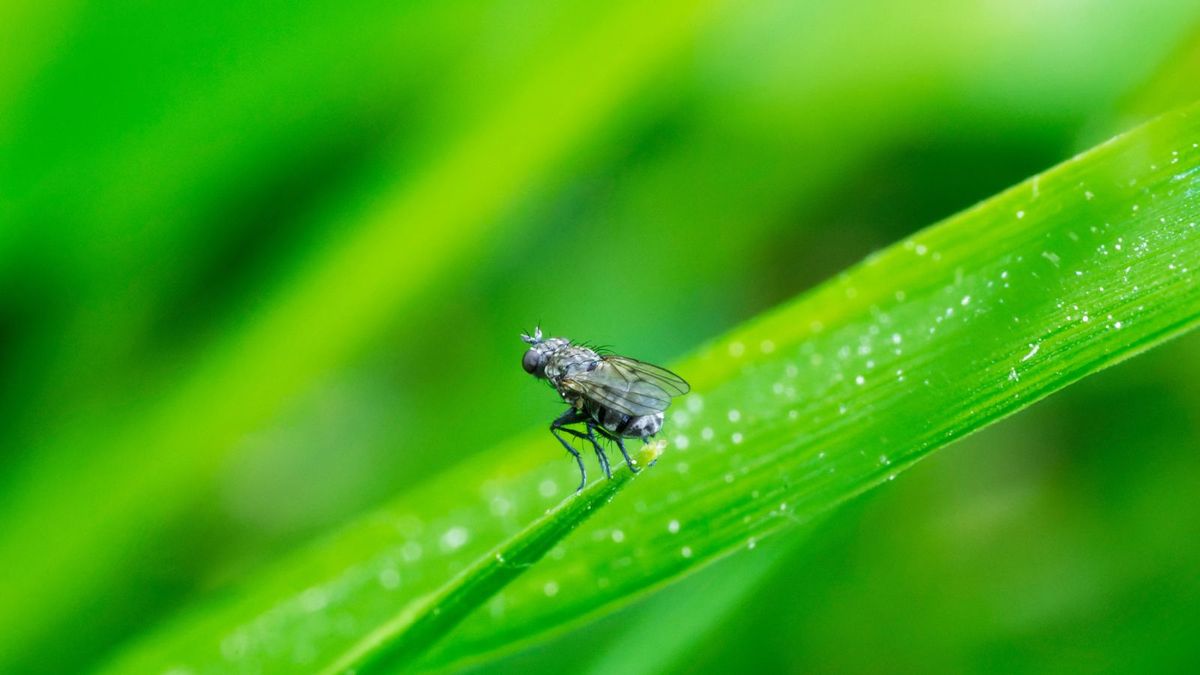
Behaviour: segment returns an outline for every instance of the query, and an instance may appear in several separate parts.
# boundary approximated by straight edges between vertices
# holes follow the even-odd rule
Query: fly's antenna
[[[536,345],[543,341],[541,328],[539,326],[535,328],[532,336],[527,333],[523,333],[521,336],[522,340],[532,345]]]

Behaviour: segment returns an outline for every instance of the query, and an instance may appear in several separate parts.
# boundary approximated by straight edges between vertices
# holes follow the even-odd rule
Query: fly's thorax
[[[599,355],[591,349],[574,345],[568,343],[548,353],[545,369],[546,377],[557,386],[563,380],[574,374],[587,371],[594,368],[599,359]]]

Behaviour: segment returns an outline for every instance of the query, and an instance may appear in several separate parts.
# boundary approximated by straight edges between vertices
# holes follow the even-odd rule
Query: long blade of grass
[[[569,498],[498,548],[493,555],[483,557],[421,602],[409,607],[405,612],[368,634],[325,670],[329,674],[386,664],[407,663],[423,653],[474,608],[539,560],[557,543],[613,497],[635,475],[628,471],[618,471],[611,480],[593,484],[575,498]]]
[[[834,280],[708,346],[677,366],[696,389],[669,417],[670,450],[652,471],[627,487],[620,499],[549,551],[548,558],[481,605],[425,663],[444,666],[552,633],[603,608],[616,606],[798,522],[805,522],[890,479],[924,455],[1093,373],[1191,328],[1200,320],[1200,229],[1200,116],[1194,108],[1164,117],[1113,140],[881,252]],[[420,623],[424,599],[431,592],[454,593],[443,584],[531,522],[571,484],[571,470],[543,432],[477,457],[268,574],[233,599],[197,611],[122,655],[112,670],[130,672],[176,665],[201,670],[363,665],[354,655],[363,636],[387,624],[395,642]]]

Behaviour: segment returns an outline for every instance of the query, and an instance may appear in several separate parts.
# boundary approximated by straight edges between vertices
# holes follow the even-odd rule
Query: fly
[[[581,454],[560,433],[564,433],[590,442],[606,475],[611,479],[611,467],[597,436],[615,442],[631,471],[638,471],[626,449],[623,439],[636,437],[646,443],[663,427],[664,413],[673,398],[688,393],[690,385],[676,374],[664,368],[623,356],[599,352],[561,337],[544,338],[539,326],[532,335],[522,334],[522,340],[530,345],[522,360],[524,371],[538,378],[547,380],[570,407],[550,424],[550,431],[575,459],[581,474],[580,491],[586,483],[586,471]],[[566,426],[581,423],[586,427],[586,433]]]

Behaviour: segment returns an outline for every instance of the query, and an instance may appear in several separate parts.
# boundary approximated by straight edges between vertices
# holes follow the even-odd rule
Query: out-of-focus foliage
[[[554,399],[517,369],[517,332],[533,323],[662,361],[806,288],[876,249],[1122,130],[1129,109],[1144,117],[1187,99],[1194,80],[1177,76],[1200,12],[1195,3],[896,2],[804,3],[379,3],[361,0],[335,3],[10,3],[0,8],[0,487],[0,555],[8,569],[0,614],[0,671],[80,669],[312,535],[555,413]],[[1074,559],[1114,559],[1133,533],[1168,533],[1189,505],[1154,501],[1186,492],[1191,457],[1138,462],[1195,445],[1186,348],[1156,378],[1131,365],[1103,376],[1112,393],[1009,422],[1020,435],[990,434],[978,453],[1031,458],[1010,482],[963,482],[938,459],[915,472],[905,500],[871,499],[879,534],[1020,488],[1055,497],[1073,520],[1054,520],[1043,510],[995,506],[1024,532],[985,561],[1031,593],[1026,569],[1041,569],[1036,541],[1058,541]],[[764,658],[813,623],[836,629],[835,612],[886,616],[870,603],[921,599],[913,561],[937,551],[956,583],[922,618],[960,652],[1020,636],[1044,645],[1057,625],[1036,612],[989,620],[987,579],[969,574],[974,560],[916,537],[862,556],[858,574],[835,579],[836,544],[862,529],[846,514],[826,525],[821,546],[759,583],[770,590],[725,626],[713,608],[713,636],[754,634],[756,641],[708,640],[711,658]],[[1189,657],[1188,552],[1161,547],[1136,574],[1069,575],[1082,591],[1061,600],[1062,616],[1132,598],[1129,610],[1100,613],[1091,631],[1122,636],[1098,656],[1133,665]],[[828,612],[809,606],[787,622],[769,601],[815,586]],[[1051,669],[1071,654],[1032,647],[1008,658]],[[1099,412],[1129,425],[1122,435],[1084,434]],[[984,521],[966,519],[954,541],[1000,535]],[[1114,489],[1129,495],[1119,523],[1097,495]],[[1135,402],[1157,416],[1110,414]],[[1063,531],[1096,532],[1087,540],[1057,537]],[[816,647],[796,657],[823,663]],[[1138,584],[1171,591],[1138,594]]]

